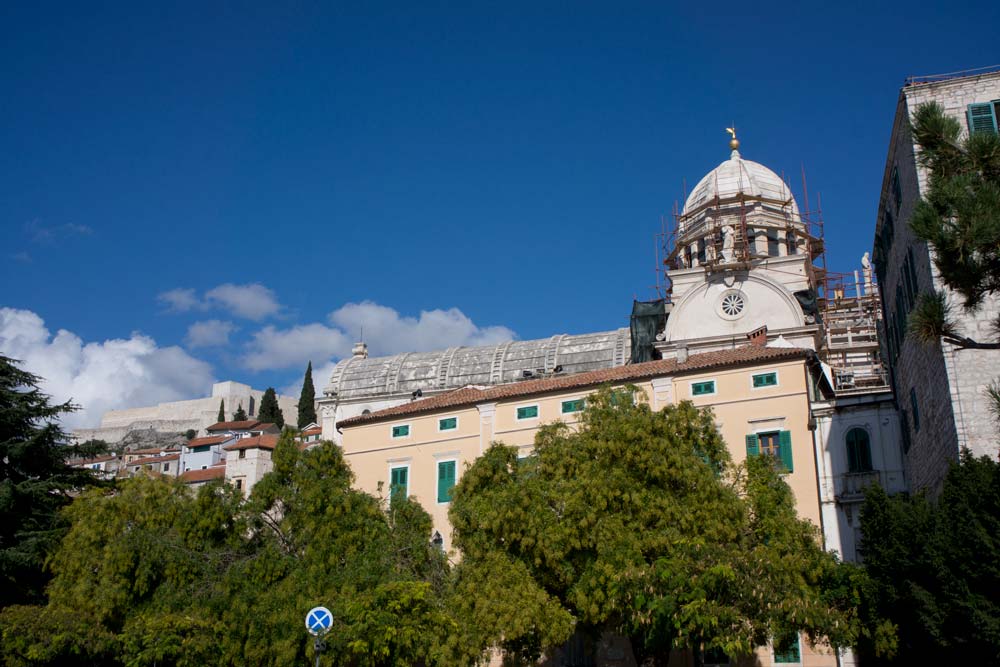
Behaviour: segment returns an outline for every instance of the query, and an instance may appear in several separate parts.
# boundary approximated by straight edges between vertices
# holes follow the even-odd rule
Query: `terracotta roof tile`
[[[273,423],[263,422],[256,420],[245,420],[239,421],[219,422],[208,427],[206,430],[210,432],[217,431],[240,430],[268,430],[278,428]]]
[[[316,427],[308,429],[302,431],[300,435],[317,435],[322,433],[322,427]]]
[[[100,463],[115,459],[117,456],[113,454],[109,455],[101,456],[89,459],[74,459],[67,462],[69,464],[75,466],[84,465],[88,465],[96,463]]]
[[[408,415],[479,403],[485,401],[498,400],[612,383],[626,382],[665,375],[678,375],[725,366],[734,366],[807,357],[812,351],[799,348],[766,348],[745,345],[738,348],[690,355],[685,363],[678,363],[675,359],[659,360],[564,376],[539,379],[482,388],[467,387],[409,403],[346,419],[337,424],[338,428],[347,427]]]
[[[134,460],[126,465],[131,466],[139,466],[163,462],[178,460],[180,456],[178,453],[170,455],[150,457]]]
[[[232,439],[235,436],[227,435],[220,435],[218,436],[211,436],[196,438],[188,441],[185,446],[189,447],[193,447],[218,444]]]
[[[274,450],[280,436],[276,434],[263,434],[258,436],[242,438],[231,444],[224,446],[223,449],[227,451],[234,451],[255,448]]]
[[[217,479],[224,479],[225,475],[225,466],[216,464],[205,469],[201,469],[185,471],[179,478],[186,483],[194,483],[205,482]]]

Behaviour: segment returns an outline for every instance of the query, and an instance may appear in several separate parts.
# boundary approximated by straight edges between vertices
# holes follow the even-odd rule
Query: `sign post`
[[[326,649],[326,645],[322,638],[331,630],[333,617],[331,612],[326,608],[322,606],[317,606],[312,609],[306,614],[305,623],[307,631],[315,637],[314,643],[315,663],[315,667],[320,667],[320,657],[322,653]]]

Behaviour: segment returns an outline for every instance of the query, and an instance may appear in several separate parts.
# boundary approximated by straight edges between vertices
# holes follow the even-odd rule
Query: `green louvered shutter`
[[[399,467],[391,469],[390,497],[394,497],[401,493],[404,497],[408,495],[408,468],[404,467]]]
[[[755,434],[750,434],[746,436],[746,450],[748,456],[755,456],[759,454],[759,437]]]
[[[438,463],[438,478],[437,501],[441,503],[450,502],[452,497],[452,490],[455,485],[456,471],[456,461],[445,461]]]
[[[997,134],[998,130],[997,121],[992,103],[977,103],[968,105],[968,109],[967,113],[970,131],[970,134],[981,133],[988,133]]]
[[[790,473],[793,472],[792,444],[790,431],[782,430],[779,434],[779,452],[781,461],[786,470]]]

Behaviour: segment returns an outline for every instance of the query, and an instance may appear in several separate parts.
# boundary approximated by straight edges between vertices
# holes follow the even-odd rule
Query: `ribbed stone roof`
[[[715,201],[716,197],[723,200],[741,194],[774,202],[789,202],[791,215],[798,216],[799,210],[790,190],[783,180],[772,170],[754,161],[743,159],[737,150],[733,150],[730,158],[704,176],[691,193],[685,203],[682,215],[688,215]]]
[[[524,341],[511,341],[492,346],[472,347],[455,347],[433,352],[406,353],[387,357],[366,358],[354,357],[342,360],[335,367],[324,393],[344,399],[411,394],[418,389],[425,391],[438,391],[473,385],[491,385],[505,383],[524,378],[527,370],[537,377],[554,373],[557,366],[562,366],[560,374],[571,374],[621,366],[630,358],[630,335],[627,327],[613,331],[576,335],[557,335],[550,338]]]

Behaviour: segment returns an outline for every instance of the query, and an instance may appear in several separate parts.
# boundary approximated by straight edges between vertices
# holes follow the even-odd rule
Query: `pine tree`
[[[47,578],[43,565],[51,549],[56,546],[65,532],[60,510],[71,501],[71,494],[96,481],[90,471],[72,467],[66,463],[71,457],[96,455],[103,444],[97,440],[73,447],[57,421],[62,415],[78,409],[69,403],[52,405],[48,396],[38,390],[40,378],[19,368],[16,361],[0,354],[0,605],[40,601]]]
[[[246,421],[248,418],[247,414],[243,408],[240,401],[237,411],[233,414],[232,421]]]
[[[298,404],[298,413],[297,424],[300,429],[311,423],[317,422],[317,415],[315,409],[315,389],[312,377],[311,360],[308,364]]]
[[[220,399],[220,404],[217,419],[218,422],[222,422],[226,421],[224,399]]]
[[[283,428],[284,424],[284,420],[282,412],[278,404],[274,387],[270,387],[263,393],[257,418],[262,422],[268,422],[276,424],[279,428]]]

